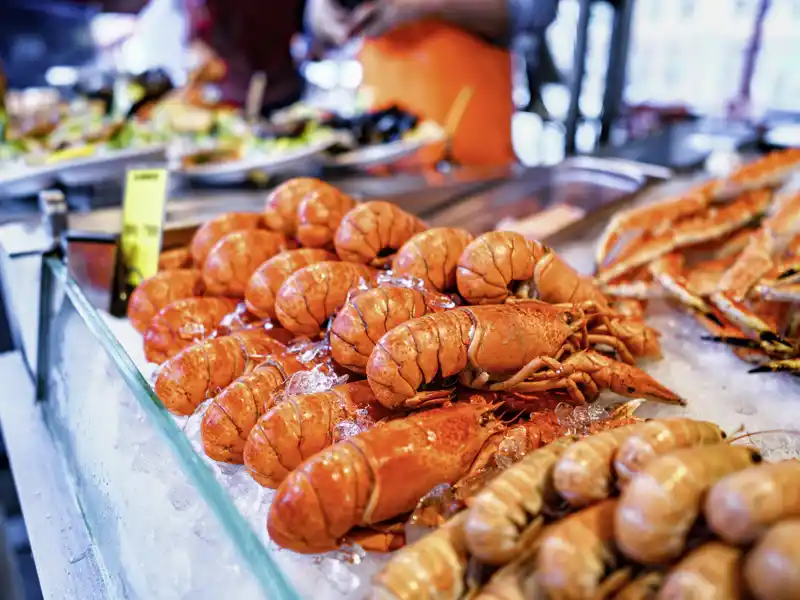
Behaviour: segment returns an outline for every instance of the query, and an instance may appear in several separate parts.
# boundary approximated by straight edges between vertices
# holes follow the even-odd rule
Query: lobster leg
[[[569,397],[573,404],[578,405],[582,405],[595,400],[599,394],[599,390],[589,376],[583,373],[571,373],[570,375],[535,381],[530,381],[519,384],[514,390],[526,393],[533,393],[550,392],[556,390],[564,391]],[[578,385],[580,383],[589,386],[588,394],[583,392]]]
[[[447,389],[426,391],[418,392],[415,396],[404,403],[404,406],[410,409],[426,408],[430,408],[444,404],[453,398],[454,391],[451,387]]]
[[[503,391],[514,387],[527,379],[535,372],[545,367],[549,367],[557,371],[561,365],[558,360],[546,356],[542,356],[534,359],[507,380],[490,385],[489,389],[493,391]],[[468,370],[460,373],[460,382],[465,386],[479,389],[486,386],[489,380],[489,375],[486,371],[481,371],[476,375]]]
[[[402,522],[385,526],[376,526],[372,528],[357,528],[348,533],[345,539],[345,543],[357,545],[366,551],[384,553],[392,552],[401,548],[405,545],[405,535]]]
[[[608,335],[590,334],[588,337],[588,341],[590,345],[604,345],[612,347],[623,362],[631,365],[635,364],[635,359],[627,347],[622,341],[615,337]]]

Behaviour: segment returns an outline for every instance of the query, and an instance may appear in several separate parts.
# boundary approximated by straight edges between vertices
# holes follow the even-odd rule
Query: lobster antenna
[[[753,436],[767,434],[784,433],[793,435],[800,436],[800,430],[786,429],[774,429],[770,430],[765,430],[749,433],[742,434],[726,441],[730,444]]]

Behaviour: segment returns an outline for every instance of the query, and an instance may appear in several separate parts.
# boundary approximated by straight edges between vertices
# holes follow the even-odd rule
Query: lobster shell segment
[[[286,396],[281,403],[275,405],[262,417],[251,431],[244,449],[244,461],[248,471],[257,482],[266,487],[276,488],[295,467],[325,448],[346,438],[352,429],[363,431],[389,415],[388,411],[378,404],[367,382],[361,381],[337,386],[326,392]]]
[[[264,221],[267,228],[273,231],[283,234],[288,237],[294,237],[297,231],[298,219],[297,213],[300,202],[307,193],[316,187],[319,181],[313,178],[293,178],[275,188],[266,199],[264,213]]]
[[[275,312],[280,323],[287,329],[297,335],[313,336],[318,335],[329,318],[346,302],[349,291],[366,282],[370,282],[376,274],[375,270],[364,265],[346,262],[324,261],[304,267],[288,277],[279,290],[275,302]]]
[[[332,358],[340,365],[354,372],[365,373],[368,360],[376,342],[388,331],[405,322],[432,312],[442,312],[449,298],[436,294],[428,294],[414,289],[403,287],[381,287],[362,292],[352,297],[337,315],[332,323],[330,341]]]
[[[387,258],[393,255],[414,235],[425,230],[426,226],[422,221],[389,202],[381,201],[370,201],[357,206],[345,215],[336,233],[334,241],[337,253],[342,260],[379,267],[387,263]]]
[[[344,216],[356,206],[356,201],[329,184],[320,181],[305,195],[298,207],[298,222],[296,236],[301,245],[308,248],[332,248],[335,235]]]
[[[144,338],[145,357],[150,362],[160,364],[185,348],[215,332],[223,318],[236,309],[237,303],[234,299],[205,297],[179,300],[162,309],[152,320]]]
[[[265,261],[287,248],[287,240],[282,234],[261,230],[248,230],[229,234],[220,240],[209,253],[203,268],[203,277],[210,294],[244,298],[246,286],[253,272]]]
[[[291,355],[280,354],[272,356],[256,367],[253,371],[242,376],[225,388],[213,401],[204,415],[201,426],[201,433],[205,452],[211,458],[218,461],[239,464],[243,463],[243,452],[247,438],[260,416],[273,407],[275,399],[272,393],[292,374],[305,370],[304,365]]]
[[[275,318],[274,304],[277,294],[281,286],[289,276],[303,267],[323,261],[336,261],[337,257],[333,253],[320,249],[307,249],[286,250],[266,261],[253,273],[248,282],[245,292],[245,300],[248,310],[259,318]]]
[[[195,233],[190,244],[190,252],[195,265],[202,267],[211,248],[226,235],[233,232],[261,228],[263,224],[262,215],[255,213],[234,212],[221,215],[203,224]]]
[[[158,268],[159,271],[174,270],[176,269],[191,268],[193,263],[191,253],[188,247],[182,247],[164,251],[159,255]]]
[[[581,275],[560,259],[552,249],[536,241],[532,241],[515,232],[494,231],[481,235],[466,246],[458,261],[457,278],[459,293],[471,304],[494,304],[504,302],[513,297],[524,299],[537,299],[550,303],[581,303],[591,301],[603,308],[608,308],[607,300],[593,280]]]
[[[135,329],[141,333],[146,331],[154,317],[165,307],[178,300],[199,296],[204,293],[205,287],[200,271],[192,268],[160,272],[140,283],[130,296],[127,309],[127,315]]]
[[[473,240],[472,234],[462,228],[431,228],[415,235],[400,248],[392,263],[392,271],[395,276],[410,276],[421,280],[425,288],[441,292],[456,291],[456,272],[459,259],[467,245]]]
[[[268,356],[285,352],[286,346],[272,338],[268,331],[261,329],[245,330],[229,336],[213,338],[186,348],[162,365],[154,385],[156,394],[170,412],[180,415],[191,415],[202,402],[216,394],[242,375],[250,371]]]

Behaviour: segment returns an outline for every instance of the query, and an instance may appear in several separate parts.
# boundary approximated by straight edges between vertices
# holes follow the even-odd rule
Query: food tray
[[[30,196],[59,182],[69,186],[81,186],[100,182],[122,176],[127,168],[135,164],[164,162],[166,158],[166,148],[162,145],[113,151],[99,152],[96,155],[42,165],[28,165],[21,161],[16,165],[4,167],[0,174],[0,198]]]
[[[398,140],[394,142],[365,146],[339,155],[325,156],[325,166],[352,169],[367,169],[373,167],[390,165],[413,154],[428,145],[441,140],[435,139],[418,139],[414,140]]]
[[[227,185],[243,183],[248,180],[252,172],[258,172],[266,174],[273,174],[296,170],[315,161],[336,140],[328,139],[299,148],[268,153],[256,153],[240,160],[216,164],[185,167],[176,167],[175,172],[189,180],[214,185]]]
[[[40,344],[40,396],[47,401],[46,410],[74,473],[91,528],[112,548],[111,564],[131,598],[215,597],[336,599],[365,597],[370,579],[386,558],[349,551],[317,557],[302,556],[277,549],[267,538],[264,524],[271,491],[262,490],[238,467],[222,466],[205,459],[198,447],[199,414],[185,420],[171,417],[156,400],[149,383],[152,370],[143,361],[140,337],[125,320],[114,319],[93,309],[57,259],[49,258],[42,287],[45,342]],[[725,348],[699,340],[702,333],[692,320],[658,300],[648,309],[648,322],[663,333],[664,360],[643,365],[646,370],[688,400],[686,408],[646,405],[639,411],[642,416],[685,414],[697,418],[713,420],[730,432],[745,426],[750,432],[783,428],[800,394],[800,381],[784,375],[754,375]],[[604,223],[586,221],[548,240],[572,264],[584,272],[591,269],[594,239]],[[787,434],[772,434],[753,438],[773,458],[798,455],[798,436]],[[674,182],[643,194],[644,202],[688,183]]]
[[[72,160],[56,164],[58,180],[67,186],[78,186],[89,185],[122,176],[127,168],[139,164],[161,163],[166,161],[167,148],[163,145],[152,145],[148,146],[105,152],[99,152],[94,156]]]
[[[522,170],[502,184],[439,212],[429,220],[432,226],[462,226],[478,234],[495,229],[499,223],[522,219],[549,207],[560,205],[573,207],[585,216],[624,200],[640,190],[651,181],[669,176],[669,170],[661,168],[618,161],[582,158],[569,160],[553,167],[535,167]]]
[[[4,166],[0,174],[0,199],[30,196],[55,184],[57,180],[58,169],[56,165],[33,167],[27,165],[20,161],[16,164]]]

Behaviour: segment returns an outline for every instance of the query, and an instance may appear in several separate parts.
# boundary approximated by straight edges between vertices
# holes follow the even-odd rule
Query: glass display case
[[[236,599],[293,599],[299,596],[260,538],[191,446],[190,441],[156,398],[150,386],[109,327],[110,320],[95,309],[69,275],[65,264],[54,254],[43,258],[37,378],[37,399],[74,482],[74,490],[92,536],[99,547],[110,588],[115,597],[136,599],[177,598],[217,598],[229,596],[234,589]]]

